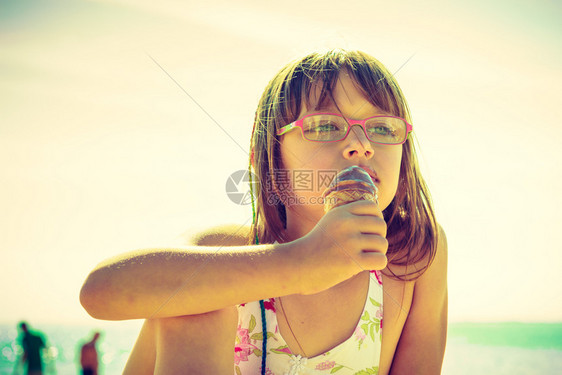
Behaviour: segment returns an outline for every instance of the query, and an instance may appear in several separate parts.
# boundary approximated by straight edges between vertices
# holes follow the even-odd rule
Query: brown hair
[[[304,100],[308,104],[315,83],[322,83],[318,104],[331,96],[340,71],[345,69],[363,91],[370,103],[386,112],[403,118],[411,124],[409,109],[403,94],[392,74],[375,58],[362,52],[337,49],[322,53],[314,53],[286,65],[266,86],[257,108],[251,140],[251,162],[255,167],[255,175],[259,182],[256,194],[257,206],[254,223],[251,228],[249,243],[261,243],[286,242],[284,231],[286,224],[286,209],[279,194],[279,185],[274,173],[282,169],[279,140],[276,134],[278,129],[296,120]],[[427,258],[427,264],[413,272],[397,275],[388,268],[394,278],[402,280],[415,280],[428,268],[436,253],[437,239],[437,226],[429,192],[420,172],[411,135],[403,145],[398,189],[393,200],[383,213],[388,227],[387,238],[389,245],[387,255],[390,265],[407,266]]]

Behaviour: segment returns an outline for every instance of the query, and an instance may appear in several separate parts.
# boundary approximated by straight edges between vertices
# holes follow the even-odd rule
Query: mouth
[[[369,175],[372,179],[374,183],[378,183],[380,182],[377,175],[375,171],[369,167],[364,165],[359,165],[359,167],[365,170]]]

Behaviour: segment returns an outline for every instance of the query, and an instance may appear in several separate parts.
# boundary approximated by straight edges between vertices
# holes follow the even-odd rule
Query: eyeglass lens
[[[326,142],[342,140],[346,136],[349,125],[345,118],[332,115],[312,115],[303,119],[303,133],[305,138],[312,141],[322,141]],[[405,141],[407,134],[407,125],[402,119],[390,117],[374,117],[366,121],[365,125],[365,129],[367,137],[371,142],[386,144],[399,144]]]

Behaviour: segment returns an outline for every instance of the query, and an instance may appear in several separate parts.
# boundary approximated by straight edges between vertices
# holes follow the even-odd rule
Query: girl
[[[325,53],[314,53],[284,67],[268,85],[259,103],[252,134],[250,162],[259,183],[252,227],[216,227],[189,239],[187,244],[170,248],[138,250],[109,260],[97,266],[88,277],[81,291],[81,303],[94,318],[114,320],[146,318],[145,322],[125,369],[126,374],[176,373],[239,374],[439,374],[445,349],[447,312],[447,247],[444,233],[435,221],[429,193],[420,173],[409,131],[410,116],[406,101],[393,76],[375,58],[358,51],[333,50]],[[359,166],[368,171],[378,189],[378,204],[368,201],[352,202],[324,213],[321,196],[327,177],[350,166]]]

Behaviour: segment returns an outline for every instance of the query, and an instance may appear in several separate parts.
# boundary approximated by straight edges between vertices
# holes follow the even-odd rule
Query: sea
[[[526,323],[504,322],[502,323],[450,323],[448,329],[448,338],[442,373],[446,375],[472,375],[476,374],[491,375],[551,375],[562,374],[562,323]],[[45,375],[62,374],[79,374],[78,357],[81,344],[89,340],[98,328],[84,325],[42,325],[31,327],[41,332],[46,339],[48,348],[45,354]],[[99,374],[121,374],[139,331],[140,325],[121,324],[117,322],[100,330],[102,335],[97,345],[101,364]],[[21,347],[18,340],[17,321],[12,324],[0,324],[0,375],[23,375],[24,371],[21,365]]]

